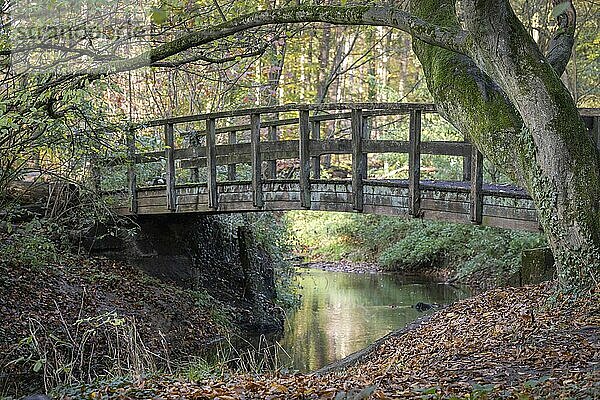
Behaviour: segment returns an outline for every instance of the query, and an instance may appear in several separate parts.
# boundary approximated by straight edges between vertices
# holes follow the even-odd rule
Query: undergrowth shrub
[[[427,267],[441,267],[453,269],[458,277],[463,278],[485,272],[496,276],[513,274],[520,265],[522,250],[544,246],[547,242],[542,234],[477,226],[383,216],[326,212],[300,211],[286,213],[286,222],[292,235],[298,243],[297,249],[309,258],[315,260],[342,260],[374,262],[391,271],[408,272],[416,272]]]
[[[425,223],[417,221],[404,232],[404,236],[390,238],[393,242],[388,242],[388,246],[378,254],[378,262],[387,269],[413,270],[417,268],[445,264],[449,258],[467,256],[471,247],[463,243],[472,231],[472,227],[449,224],[443,224]]]
[[[57,232],[59,232],[53,224],[35,218],[30,222],[16,226],[9,223],[7,225],[7,230],[5,239],[0,242],[0,259],[4,262],[11,264],[15,264],[34,269],[39,269],[58,262],[60,259],[70,256],[61,244],[61,240],[56,240]]]

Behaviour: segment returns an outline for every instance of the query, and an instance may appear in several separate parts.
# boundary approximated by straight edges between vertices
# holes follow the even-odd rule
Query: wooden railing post
[[[174,151],[174,129],[173,124],[166,124],[165,127],[164,137],[165,147],[166,169],[166,186],[167,206],[167,210],[176,211],[177,205],[175,186],[176,181]]]
[[[420,216],[420,157],[421,135],[421,110],[411,110],[410,115],[409,140],[409,180],[408,207],[409,215],[416,217]]]
[[[363,184],[363,180],[366,175],[366,167],[363,155],[363,139],[364,135],[363,131],[364,127],[362,110],[358,109],[353,109],[351,112],[352,149],[352,181],[353,203],[353,209],[362,212],[364,203]]]
[[[471,182],[470,205],[470,219],[473,223],[480,224],[482,223],[483,209],[483,154],[474,146],[472,146],[471,167]]]
[[[266,174],[269,179],[276,179],[277,175],[277,160],[268,160],[267,163],[267,167]],[[268,126],[268,141],[278,141],[279,137],[278,126]]]
[[[129,197],[129,209],[132,214],[137,214],[138,210],[137,178],[135,169],[136,159],[135,131],[131,126],[127,132],[126,140],[128,157],[127,170],[127,177]]]
[[[299,180],[300,178],[300,198],[302,207],[308,209],[311,207],[310,176],[310,138],[309,115],[309,110],[299,110],[299,147],[300,169]]]
[[[467,182],[471,180],[471,154],[467,155],[469,156],[463,156],[463,182]],[[467,135],[464,135],[464,141],[469,143],[469,139]]]
[[[371,118],[367,117],[363,117],[362,139],[367,140],[371,139]],[[363,153],[362,158],[363,156],[364,174],[363,179],[367,179],[368,177],[368,153],[364,152]]]
[[[208,204],[210,208],[216,210],[218,207],[217,177],[216,147],[216,120],[212,118],[206,121],[206,149],[207,171]]]
[[[253,203],[254,207],[262,208],[264,204],[262,189],[262,160],[260,150],[260,135],[261,121],[260,114],[251,114],[251,153],[252,175]]]
[[[312,156],[311,159],[311,167],[313,179],[320,179],[320,156]],[[321,125],[320,121],[312,121],[311,126],[311,140],[320,140]]]
[[[93,191],[98,192],[101,190],[101,174],[99,166],[99,162],[98,157],[95,152],[90,158],[90,178]]]
[[[234,181],[237,179],[236,168],[236,164],[234,163],[232,164],[228,164],[227,167],[228,180],[230,181]],[[231,144],[236,144],[237,142],[237,131],[233,131],[228,133],[228,143]]]

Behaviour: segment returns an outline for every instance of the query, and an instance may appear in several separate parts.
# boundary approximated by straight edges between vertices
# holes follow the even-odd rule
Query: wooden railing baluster
[[[190,173],[190,181],[193,183],[199,183],[200,181],[200,172],[199,167],[196,166],[189,169]],[[195,152],[198,151],[199,147],[198,132],[194,132],[193,137],[190,141],[190,148],[193,148]]]
[[[260,137],[261,119],[260,114],[251,114],[251,151],[252,177],[253,203],[254,207],[262,208],[264,204],[262,189],[262,162],[260,150]]]
[[[421,110],[413,109],[410,113],[409,140],[409,180],[408,207],[409,215],[416,217],[420,217],[420,205],[421,201],[420,196],[420,164],[421,132]]]
[[[363,148],[364,125],[363,118],[363,113],[361,109],[353,109],[351,112],[352,149],[352,181],[353,203],[353,209],[362,213],[364,204],[363,181],[366,175],[366,165],[364,161]]]
[[[312,175],[313,179],[320,179],[320,157],[319,155],[311,157],[311,164]],[[313,120],[311,124],[311,139],[316,141],[320,140],[321,123],[317,120]]]
[[[463,156],[463,176],[462,181],[467,182],[471,180],[471,154],[467,155],[469,156]],[[469,142],[469,139],[467,135],[464,135],[464,142],[467,143]]]
[[[177,207],[176,188],[175,190],[176,178],[175,172],[174,143],[174,128],[173,124],[166,124],[164,134],[164,135],[166,166],[166,186],[167,210],[176,211]]]
[[[480,224],[482,223],[483,209],[483,154],[474,146],[472,146],[471,167],[471,181],[470,204],[470,219],[473,223]]]
[[[210,208],[215,210],[218,209],[217,172],[216,149],[216,119],[208,119],[206,122],[206,149],[207,171],[208,204]]]
[[[267,167],[266,174],[269,179],[276,179],[277,175],[277,160],[271,160],[267,162]],[[279,141],[279,135],[278,128],[275,124],[274,126],[268,126],[268,141]]]
[[[310,138],[309,115],[309,110],[299,110],[299,147],[300,169],[299,177],[300,181],[300,199],[302,208],[310,209],[311,203],[310,180],[309,182],[310,174]]]
[[[127,132],[126,137],[128,158],[127,169],[127,177],[129,197],[129,209],[132,214],[137,214],[138,210],[137,178],[135,169],[136,159],[136,147],[135,143],[136,139],[135,130],[130,127]]]
[[[199,168],[190,168],[190,181],[193,183],[198,183],[200,180],[200,175]]]
[[[363,116],[363,120],[362,137],[363,141],[371,139],[371,128],[372,118]],[[368,179],[368,154],[365,150],[363,145],[363,153],[362,158],[363,158],[364,174],[363,179]]]
[[[235,181],[237,178],[236,164],[234,163],[232,164],[228,164],[227,166],[228,176],[228,180],[231,181]],[[237,142],[237,133],[236,131],[232,131],[228,133],[228,143],[231,144],[236,144]]]

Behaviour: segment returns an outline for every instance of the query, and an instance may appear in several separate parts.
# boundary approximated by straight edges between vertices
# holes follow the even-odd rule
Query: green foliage
[[[326,259],[337,260],[349,258],[352,259],[351,253],[353,248],[350,237],[353,236],[351,231],[357,228],[358,224],[354,223],[356,216],[352,214],[326,213],[316,212],[291,211],[285,214],[285,221],[291,234],[297,243],[296,249],[302,253],[310,255],[311,258],[322,258]],[[365,224],[365,228],[368,229],[368,224]]]
[[[396,241],[380,253],[378,260],[383,266],[389,269],[414,270],[419,267],[423,267],[444,264],[446,257],[451,256],[453,249],[463,247],[470,248],[465,243],[465,237],[467,237],[472,229],[470,226],[454,225],[417,221],[407,228],[405,236],[396,238]]]
[[[269,254],[275,270],[275,283],[277,296],[276,301],[279,305],[285,309],[291,309],[296,307],[299,303],[299,299],[296,291],[298,285],[293,281],[296,274],[295,269],[290,260],[292,249],[292,241],[288,230],[284,220],[274,213],[261,213],[259,214],[248,214],[246,217],[249,224],[252,228],[253,235],[262,248]]]
[[[430,266],[456,269],[457,276],[465,278],[482,271],[488,271],[497,276],[508,276],[516,271],[519,265],[522,250],[543,246],[546,239],[540,234],[506,230],[494,228],[418,220],[411,220],[395,217],[355,214],[308,212],[298,211],[286,213],[286,221],[290,230],[298,242],[302,244],[301,251],[311,258],[376,262],[388,270],[410,272]]]
[[[195,290],[191,292],[195,299],[196,305],[200,308],[207,311],[210,316],[210,320],[220,327],[228,329],[233,329],[233,322],[232,324],[233,317],[230,309],[216,299],[207,292],[203,290]]]
[[[11,233],[8,238],[0,243],[0,260],[6,262],[20,265],[35,269],[40,269],[56,263],[62,257],[67,257],[66,253],[61,251],[60,247],[55,244],[50,233],[58,227],[45,225],[37,218],[22,226],[14,227],[9,223],[9,230]]]

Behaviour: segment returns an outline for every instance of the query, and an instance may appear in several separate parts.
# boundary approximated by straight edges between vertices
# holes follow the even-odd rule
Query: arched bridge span
[[[127,165],[128,190],[107,192],[114,210],[122,215],[181,213],[212,213],[297,210],[301,209],[355,212],[405,216],[535,231],[539,229],[535,207],[527,193],[518,187],[483,182],[483,155],[467,141],[422,141],[423,114],[436,112],[433,104],[397,103],[345,103],[341,104],[275,106],[177,117],[151,121],[131,130],[127,137],[128,157],[108,159],[104,166]],[[368,179],[368,154],[403,153],[408,154],[408,179]],[[421,154],[461,157],[462,161],[462,179],[454,181],[421,180]],[[408,116],[408,140],[390,140],[372,136],[372,128],[380,118]],[[321,160],[335,154],[350,155],[351,168],[342,179],[323,178]],[[162,128],[163,151],[140,152],[140,130]],[[140,165],[164,162],[164,178],[146,187],[140,184]],[[582,113],[595,140],[600,141],[598,110],[582,109]],[[323,134],[328,123],[348,132],[344,138]]]

